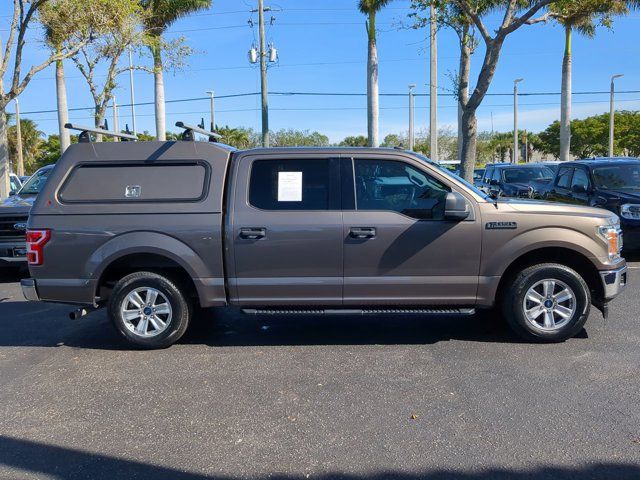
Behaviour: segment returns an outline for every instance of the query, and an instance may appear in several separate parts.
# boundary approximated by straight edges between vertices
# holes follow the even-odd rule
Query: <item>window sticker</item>
[[[299,172],[278,172],[278,202],[302,202],[302,171]]]

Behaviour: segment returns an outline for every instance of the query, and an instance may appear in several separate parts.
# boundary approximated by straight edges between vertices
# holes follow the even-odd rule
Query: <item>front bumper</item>
[[[39,301],[40,299],[37,291],[35,279],[29,278],[21,280],[21,286],[24,297],[29,301]]]
[[[616,270],[600,271],[600,275],[603,286],[604,298],[605,301],[611,300],[621,293],[626,288],[628,270],[626,266],[624,266]]]

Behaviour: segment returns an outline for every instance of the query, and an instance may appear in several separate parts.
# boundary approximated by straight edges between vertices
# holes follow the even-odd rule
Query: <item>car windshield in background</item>
[[[468,182],[460,176],[453,174],[451,171],[426,157],[416,153],[412,154],[421,161],[428,164],[433,166],[441,171],[451,178],[457,181],[462,183],[480,197],[486,200],[490,200],[490,198],[487,194],[480,190],[474,185]]]
[[[640,189],[640,164],[629,164],[625,165],[618,165],[594,168],[593,173],[594,181],[597,188],[606,189],[631,189],[636,190]]]
[[[42,188],[45,184],[48,177],[52,169],[38,170],[27,182],[22,188],[19,193],[22,194],[38,194]]]
[[[548,178],[552,178],[554,174],[550,168],[546,167],[520,167],[505,169],[503,175],[505,183],[528,183],[528,181]]]

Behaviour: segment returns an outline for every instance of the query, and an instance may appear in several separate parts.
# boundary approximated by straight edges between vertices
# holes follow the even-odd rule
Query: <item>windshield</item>
[[[48,177],[52,169],[48,168],[50,169],[39,170],[27,181],[19,192],[19,194],[38,194],[42,188],[45,184]]]
[[[602,189],[640,189],[640,164],[627,164],[625,165],[619,165],[595,168],[593,171],[594,182],[596,187]]]
[[[527,183],[532,180],[548,178],[552,178],[554,175],[552,170],[545,166],[543,167],[526,167],[508,168],[503,171],[504,183]]]
[[[470,190],[480,197],[486,200],[491,200],[489,196],[480,190],[472,184],[466,181],[465,179],[454,174],[452,172],[426,157],[422,155],[411,152],[414,156],[423,162],[428,164],[436,168],[441,172],[442,172],[448,177],[454,180],[463,184]]]

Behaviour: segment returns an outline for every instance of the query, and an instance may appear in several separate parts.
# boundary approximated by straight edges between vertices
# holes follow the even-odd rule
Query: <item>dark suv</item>
[[[632,158],[600,158],[589,160],[583,160],[566,163],[559,167],[556,177],[549,185],[547,190],[541,193],[542,198],[546,200],[601,207],[611,211],[619,215],[624,236],[624,242],[627,249],[640,249],[640,160]]]
[[[532,181],[547,178],[552,178],[554,174],[553,170],[545,165],[537,164],[520,165],[510,164],[490,164],[486,166],[484,177],[477,184],[481,189],[494,198],[501,197],[518,197],[525,198],[529,197],[529,186]]]

